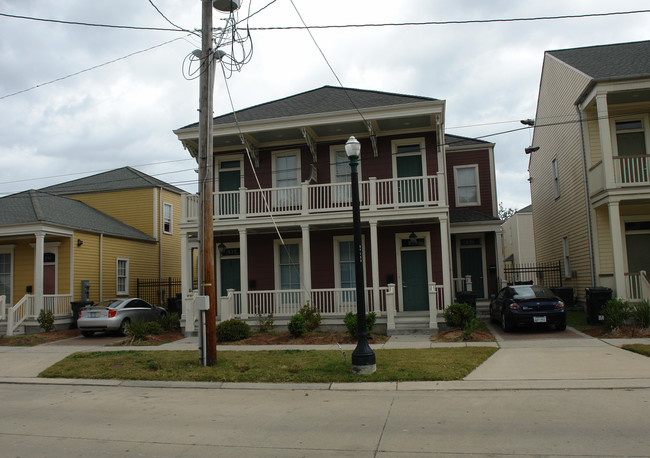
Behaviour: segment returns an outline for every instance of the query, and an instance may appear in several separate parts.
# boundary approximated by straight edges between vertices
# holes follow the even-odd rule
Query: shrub
[[[231,319],[219,323],[216,328],[217,340],[221,342],[228,342],[242,340],[248,338],[250,334],[250,326],[246,323],[235,319]]]
[[[180,328],[180,317],[178,313],[175,312],[170,314],[165,314],[159,317],[157,322],[159,323],[164,332],[171,331]]]
[[[309,301],[297,312],[305,318],[305,324],[307,332],[310,332],[318,328],[322,320],[320,312],[316,306],[310,306]]]
[[[130,342],[145,340],[150,335],[158,335],[163,333],[164,331],[163,327],[159,321],[151,321],[135,320],[130,322],[125,326],[124,333],[126,336],[130,337]]]
[[[41,309],[37,320],[41,328],[48,332],[54,329],[54,316],[52,311],[50,310]]]
[[[268,315],[261,314],[261,312],[257,314],[258,320],[259,332],[263,333],[267,333],[273,330],[274,322],[273,313],[269,313]]]
[[[300,314],[294,314],[291,318],[288,324],[288,328],[291,335],[296,338],[302,336],[306,331],[306,321],[304,316]]]
[[[481,322],[475,318],[472,318],[467,325],[463,328],[461,336],[463,340],[470,340],[474,331],[479,327]]]
[[[630,309],[626,301],[619,299],[615,299],[613,300],[608,300],[601,310],[604,320],[605,327],[609,330],[613,330],[618,328],[623,325],[630,315]]]
[[[348,312],[344,319],[345,324],[349,334],[353,337],[357,336],[357,315],[352,312]],[[368,335],[369,335],[374,327],[376,320],[376,316],[375,312],[366,313],[366,331]]]
[[[631,307],[630,314],[634,320],[637,326],[642,328],[646,328],[650,326],[650,304],[647,300],[635,304]]]
[[[465,303],[455,303],[448,306],[445,310],[443,316],[447,325],[464,329],[470,326],[471,322],[475,317],[475,312],[472,306]]]

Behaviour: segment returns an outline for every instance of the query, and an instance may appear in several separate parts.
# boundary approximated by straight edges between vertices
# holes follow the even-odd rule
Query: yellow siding
[[[154,188],[107,192],[105,191],[97,193],[83,194],[68,196],[85,203],[141,231],[150,236],[155,236],[154,231]]]
[[[73,287],[75,300],[80,300],[81,296],[81,280],[88,280],[90,283],[89,299],[95,302],[101,301],[100,294],[100,279],[99,270],[100,248],[100,236],[96,234],[77,232],[74,239],[79,239],[83,241],[82,246],[74,246],[74,280]]]
[[[163,190],[162,193],[159,213],[160,217],[159,219],[160,225],[158,233],[160,234],[162,261],[162,278],[175,277],[180,278],[181,274],[181,243],[180,230],[178,226],[181,218],[181,197],[180,195]],[[164,203],[172,204],[172,234],[163,233],[163,212],[162,208]]]
[[[129,295],[134,296],[136,293],[136,278],[157,278],[158,245],[155,243],[151,243],[121,239],[104,235],[103,250],[103,271],[102,275],[103,281],[103,298],[117,297],[116,281],[117,269],[117,259],[129,259]]]
[[[591,284],[591,275],[587,229],[587,214],[584,187],[580,127],[574,102],[589,80],[585,77],[545,54],[537,111],[533,145],[541,148],[532,153],[529,168],[531,183],[536,257],[539,262],[560,261],[563,257],[562,237],[568,237],[571,271],[577,272],[577,278],[563,280],[565,286],[573,287],[580,299],[584,300],[584,288]],[[559,198],[555,199],[551,167],[553,158],[557,158],[560,194]]]

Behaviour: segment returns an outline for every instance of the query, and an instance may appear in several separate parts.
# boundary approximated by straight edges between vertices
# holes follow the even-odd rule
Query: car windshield
[[[535,285],[527,285],[525,286],[518,286],[512,287],[515,300],[516,299],[523,299],[546,298],[551,298],[555,296],[550,290],[543,286]]]
[[[124,300],[118,299],[114,299],[112,300],[108,300],[102,301],[94,305],[93,307],[104,308],[109,308],[114,309],[118,307],[123,301]]]

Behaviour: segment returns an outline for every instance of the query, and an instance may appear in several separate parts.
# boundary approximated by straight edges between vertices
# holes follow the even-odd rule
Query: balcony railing
[[[615,175],[616,183],[624,185],[650,184],[650,173],[649,175],[650,156],[646,155],[639,155],[635,156],[618,156],[614,157]]]
[[[290,215],[308,215],[351,210],[351,190],[350,183],[304,184],[298,186],[249,190],[244,188],[236,191],[215,192],[213,213],[215,220],[236,218],[240,219],[269,216]],[[440,173],[435,176],[411,177],[379,180],[374,178],[359,183],[360,206],[362,210],[387,210],[420,207],[439,206],[440,187],[445,185]],[[182,207],[182,217],[185,222],[198,220],[199,199],[198,195],[184,195]]]

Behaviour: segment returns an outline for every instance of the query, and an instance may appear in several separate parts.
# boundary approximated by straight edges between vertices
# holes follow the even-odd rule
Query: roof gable
[[[548,51],[547,53],[595,80],[608,79],[623,79],[637,77],[650,77],[650,41],[635,42],[605,45]]]
[[[181,189],[143,173],[131,167],[127,166],[109,171],[46,187],[41,189],[42,191],[58,195],[70,195],[83,193],[148,188],[161,187],[165,189],[179,194],[184,192]]]
[[[30,190],[24,192],[0,198],[0,226],[15,226],[41,223],[50,224],[62,227],[106,234],[121,237],[150,241],[156,240],[136,229],[79,201],[35,190]]]

